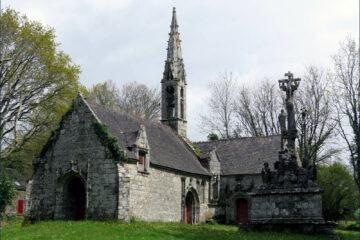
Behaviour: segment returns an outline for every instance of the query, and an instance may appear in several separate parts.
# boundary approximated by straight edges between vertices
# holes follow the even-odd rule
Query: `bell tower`
[[[175,8],[173,8],[172,19],[170,29],[167,51],[167,57],[165,63],[165,67],[161,84],[162,97],[161,102],[161,122],[171,127],[175,132],[181,136],[186,137],[187,128],[186,111],[186,82],[185,78],[186,76],[181,50],[181,41],[179,35]]]

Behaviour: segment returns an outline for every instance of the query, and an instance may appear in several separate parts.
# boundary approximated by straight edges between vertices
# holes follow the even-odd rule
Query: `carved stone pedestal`
[[[255,192],[251,194],[251,205],[249,211],[250,218],[248,225],[243,227],[259,230],[274,230],[283,231],[285,230],[306,233],[324,233],[331,234],[333,231],[333,226],[330,224],[325,222],[322,216],[322,212],[321,189],[317,187],[311,188],[274,189],[259,189]]]

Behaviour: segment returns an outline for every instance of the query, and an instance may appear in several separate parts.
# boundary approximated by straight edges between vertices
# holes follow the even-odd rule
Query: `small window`
[[[139,156],[138,167],[138,171],[144,172],[145,170],[146,157],[146,153],[142,152],[139,152]]]
[[[185,89],[181,88],[180,93],[181,98],[185,97],[184,96],[184,90]]]
[[[185,101],[181,100],[180,111],[181,109],[181,118],[184,119],[184,102]]]

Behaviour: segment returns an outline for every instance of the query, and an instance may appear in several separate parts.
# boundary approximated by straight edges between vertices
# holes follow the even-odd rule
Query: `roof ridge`
[[[196,144],[202,143],[206,143],[219,142],[234,141],[238,140],[247,139],[252,140],[252,139],[269,138],[278,137],[282,135],[280,134],[275,134],[277,135],[261,136],[253,136],[239,137],[227,139],[210,140],[204,141],[198,141],[192,142]]]
[[[134,116],[129,113],[128,113],[121,109],[113,109],[105,108],[100,104],[97,103],[93,101],[86,101],[90,107],[91,109],[92,105],[95,105],[96,107],[100,107],[104,109],[102,110],[105,111],[120,115],[122,115],[129,118],[129,119],[133,120],[138,123],[140,124],[144,124],[146,122],[151,122],[151,121],[138,118]]]

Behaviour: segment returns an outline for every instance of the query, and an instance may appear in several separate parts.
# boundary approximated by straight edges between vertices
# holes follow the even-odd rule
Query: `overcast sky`
[[[358,30],[359,0],[353,0],[229,0],[151,0],[2,0],[2,7],[10,6],[31,18],[55,29],[60,48],[70,55],[75,63],[80,64],[82,71],[80,80],[86,87],[110,78],[120,86],[125,82],[136,81],[152,87],[159,87],[164,65],[172,7],[176,6],[188,85],[188,134],[191,140],[203,140],[206,135],[199,132],[199,114],[208,95],[207,88],[209,82],[215,80],[220,73],[226,70],[234,72],[242,83],[253,83],[266,78],[276,81],[283,76],[284,72],[291,70],[297,76],[303,74],[305,65],[314,64],[330,67],[330,56],[336,52],[340,43],[348,36],[358,39]]]

